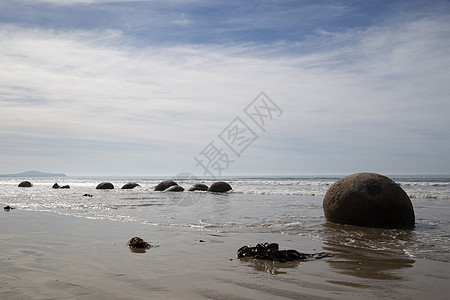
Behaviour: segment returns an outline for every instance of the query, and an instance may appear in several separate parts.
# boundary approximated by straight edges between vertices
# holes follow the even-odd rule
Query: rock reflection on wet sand
[[[399,270],[412,267],[416,260],[406,254],[404,248],[411,242],[414,232],[409,230],[397,230],[369,228],[328,223],[323,225],[324,250],[334,255],[334,259],[327,261],[331,268],[342,274],[353,276],[360,278],[387,280],[396,280],[401,279],[402,272],[396,272]]]

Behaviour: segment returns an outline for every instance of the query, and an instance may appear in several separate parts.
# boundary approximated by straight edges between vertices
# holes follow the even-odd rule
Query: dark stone
[[[14,207],[12,207],[8,205],[5,207],[4,208],[5,211],[11,211],[9,210],[14,209]]]
[[[19,183],[18,187],[31,187],[34,185],[29,181],[23,181]]]
[[[143,240],[142,238],[138,237],[133,237],[128,241],[127,246],[131,247],[132,248],[140,248],[147,249],[151,248],[151,245]]]
[[[232,190],[232,188],[228,183],[224,182],[215,182],[209,187],[208,191],[213,192],[217,192],[221,193],[226,192]]]
[[[191,191],[208,191],[208,186],[206,184],[198,183],[199,184],[195,184],[188,190]]]
[[[114,185],[112,183],[108,182],[103,182],[99,184],[98,184],[96,188],[97,189],[114,189]]]
[[[61,188],[59,189],[70,189],[70,186],[68,185],[64,185],[59,187]]]
[[[90,194],[87,194],[87,193],[82,196],[87,197],[91,197],[94,195]]]
[[[171,180],[166,180],[161,182],[155,187],[155,191],[164,191],[170,187],[173,186],[177,185],[177,183]]]
[[[51,187],[54,189],[59,189],[60,187],[58,183],[56,183]]]
[[[279,250],[279,245],[276,243],[267,243],[262,244],[258,244],[254,247],[250,246],[244,246],[237,250],[237,254],[238,258],[244,258],[251,257],[259,259],[269,260],[282,262],[291,261],[304,261],[314,259],[318,259],[327,257],[331,256],[323,252],[311,254],[301,253],[295,250]]]
[[[368,227],[385,228],[410,229],[414,227],[415,221],[415,216],[412,204],[408,196],[402,188],[393,181],[385,176],[373,173],[357,173],[343,178],[332,184],[325,195],[323,202],[324,213],[327,220],[331,222],[345,224]]]
[[[128,182],[130,183],[126,183],[124,186],[123,185],[121,189],[134,189],[135,187],[139,187],[140,185],[136,183],[132,182]]]
[[[185,189],[182,187],[178,185],[174,185],[165,190],[165,192],[183,192]]]

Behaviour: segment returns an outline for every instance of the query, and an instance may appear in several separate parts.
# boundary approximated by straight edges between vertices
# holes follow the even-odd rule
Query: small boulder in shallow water
[[[58,183],[56,183],[51,187],[54,189],[59,189],[60,187]]]
[[[19,183],[18,187],[31,187],[34,185],[29,181],[23,181]]]
[[[208,191],[208,187],[209,188],[206,184],[200,183],[196,183],[198,184],[194,184],[189,190],[190,191]]]
[[[99,184],[98,184],[96,188],[97,189],[114,189],[114,185],[112,183],[108,182],[103,182]]]
[[[128,182],[130,183],[126,183],[124,186],[123,185],[121,189],[134,189],[135,187],[139,187],[140,185],[136,183],[132,182]]]
[[[216,182],[211,185],[208,190],[208,191],[212,192],[223,193],[232,190],[232,188],[228,183],[219,181],[221,182]]]
[[[177,183],[171,180],[166,180],[161,182],[155,187],[154,191],[164,191],[169,188],[169,187],[178,185]]]
[[[185,189],[182,187],[178,185],[174,185],[165,190],[165,192],[183,192]]]
[[[324,197],[323,206],[325,216],[328,221],[336,223],[368,227],[385,228],[410,229],[414,227],[415,221],[415,216],[412,204],[408,196],[402,188],[389,178],[375,173],[357,173],[340,179],[331,185]]]

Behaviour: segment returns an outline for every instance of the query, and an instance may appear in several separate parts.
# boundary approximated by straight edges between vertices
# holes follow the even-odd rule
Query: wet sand
[[[223,234],[190,228],[180,228],[86,219],[41,212],[15,210],[0,212],[0,299],[239,299],[381,299],[446,299],[450,291],[450,263],[417,259],[395,253],[340,246],[339,241],[314,241],[303,237],[278,234],[265,234],[247,233]],[[281,249],[293,249],[308,253],[325,251],[335,256],[315,261],[282,263],[249,259],[241,260],[236,257],[237,248],[249,244],[253,245],[266,241],[279,243]],[[156,246],[143,253],[132,252],[125,244],[132,236],[139,236]]]

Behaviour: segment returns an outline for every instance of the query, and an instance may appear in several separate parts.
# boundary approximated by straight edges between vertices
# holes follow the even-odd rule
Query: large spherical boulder
[[[171,186],[164,191],[166,192],[183,192],[185,189],[182,187],[178,185],[173,185]]]
[[[205,184],[201,183],[196,183],[198,184],[194,184],[189,190],[190,191],[208,191],[209,187]]]
[[[410,229],[414,227],[415,221],[415,217],[412,204],[408,196],[402,188],[389,178],[375,173],[357,173],[343,178],[332,184],[325,195],[323,202],[324,213],[327,220],[331,222],[345,224],[370,227],[387,228]]]
[[[135,187],[139,187],[140,185],[138,183],[130,182],[128,183],[127,183],[124,185],[123,185],[121,189],[134,189]]]
[[[19,183],[18,187],[31,187],[34,185],[29,181],[23,181]]]
[[[161,182],[155,187],[155,191],[164,191],[168,188],[172,186],[178,185],[177,183],[171,180],[166,180]]]
[[[215,182],[209,187],[208,191],[213,192],[217,192],[221,193],[226,192],[232,190],[232,188],[228,183],[224,182]]]
[[[114,185],[112,183],[108,182],[103,182],[99,184],[98,184],[96,188],[97,189],[114,189]]]

